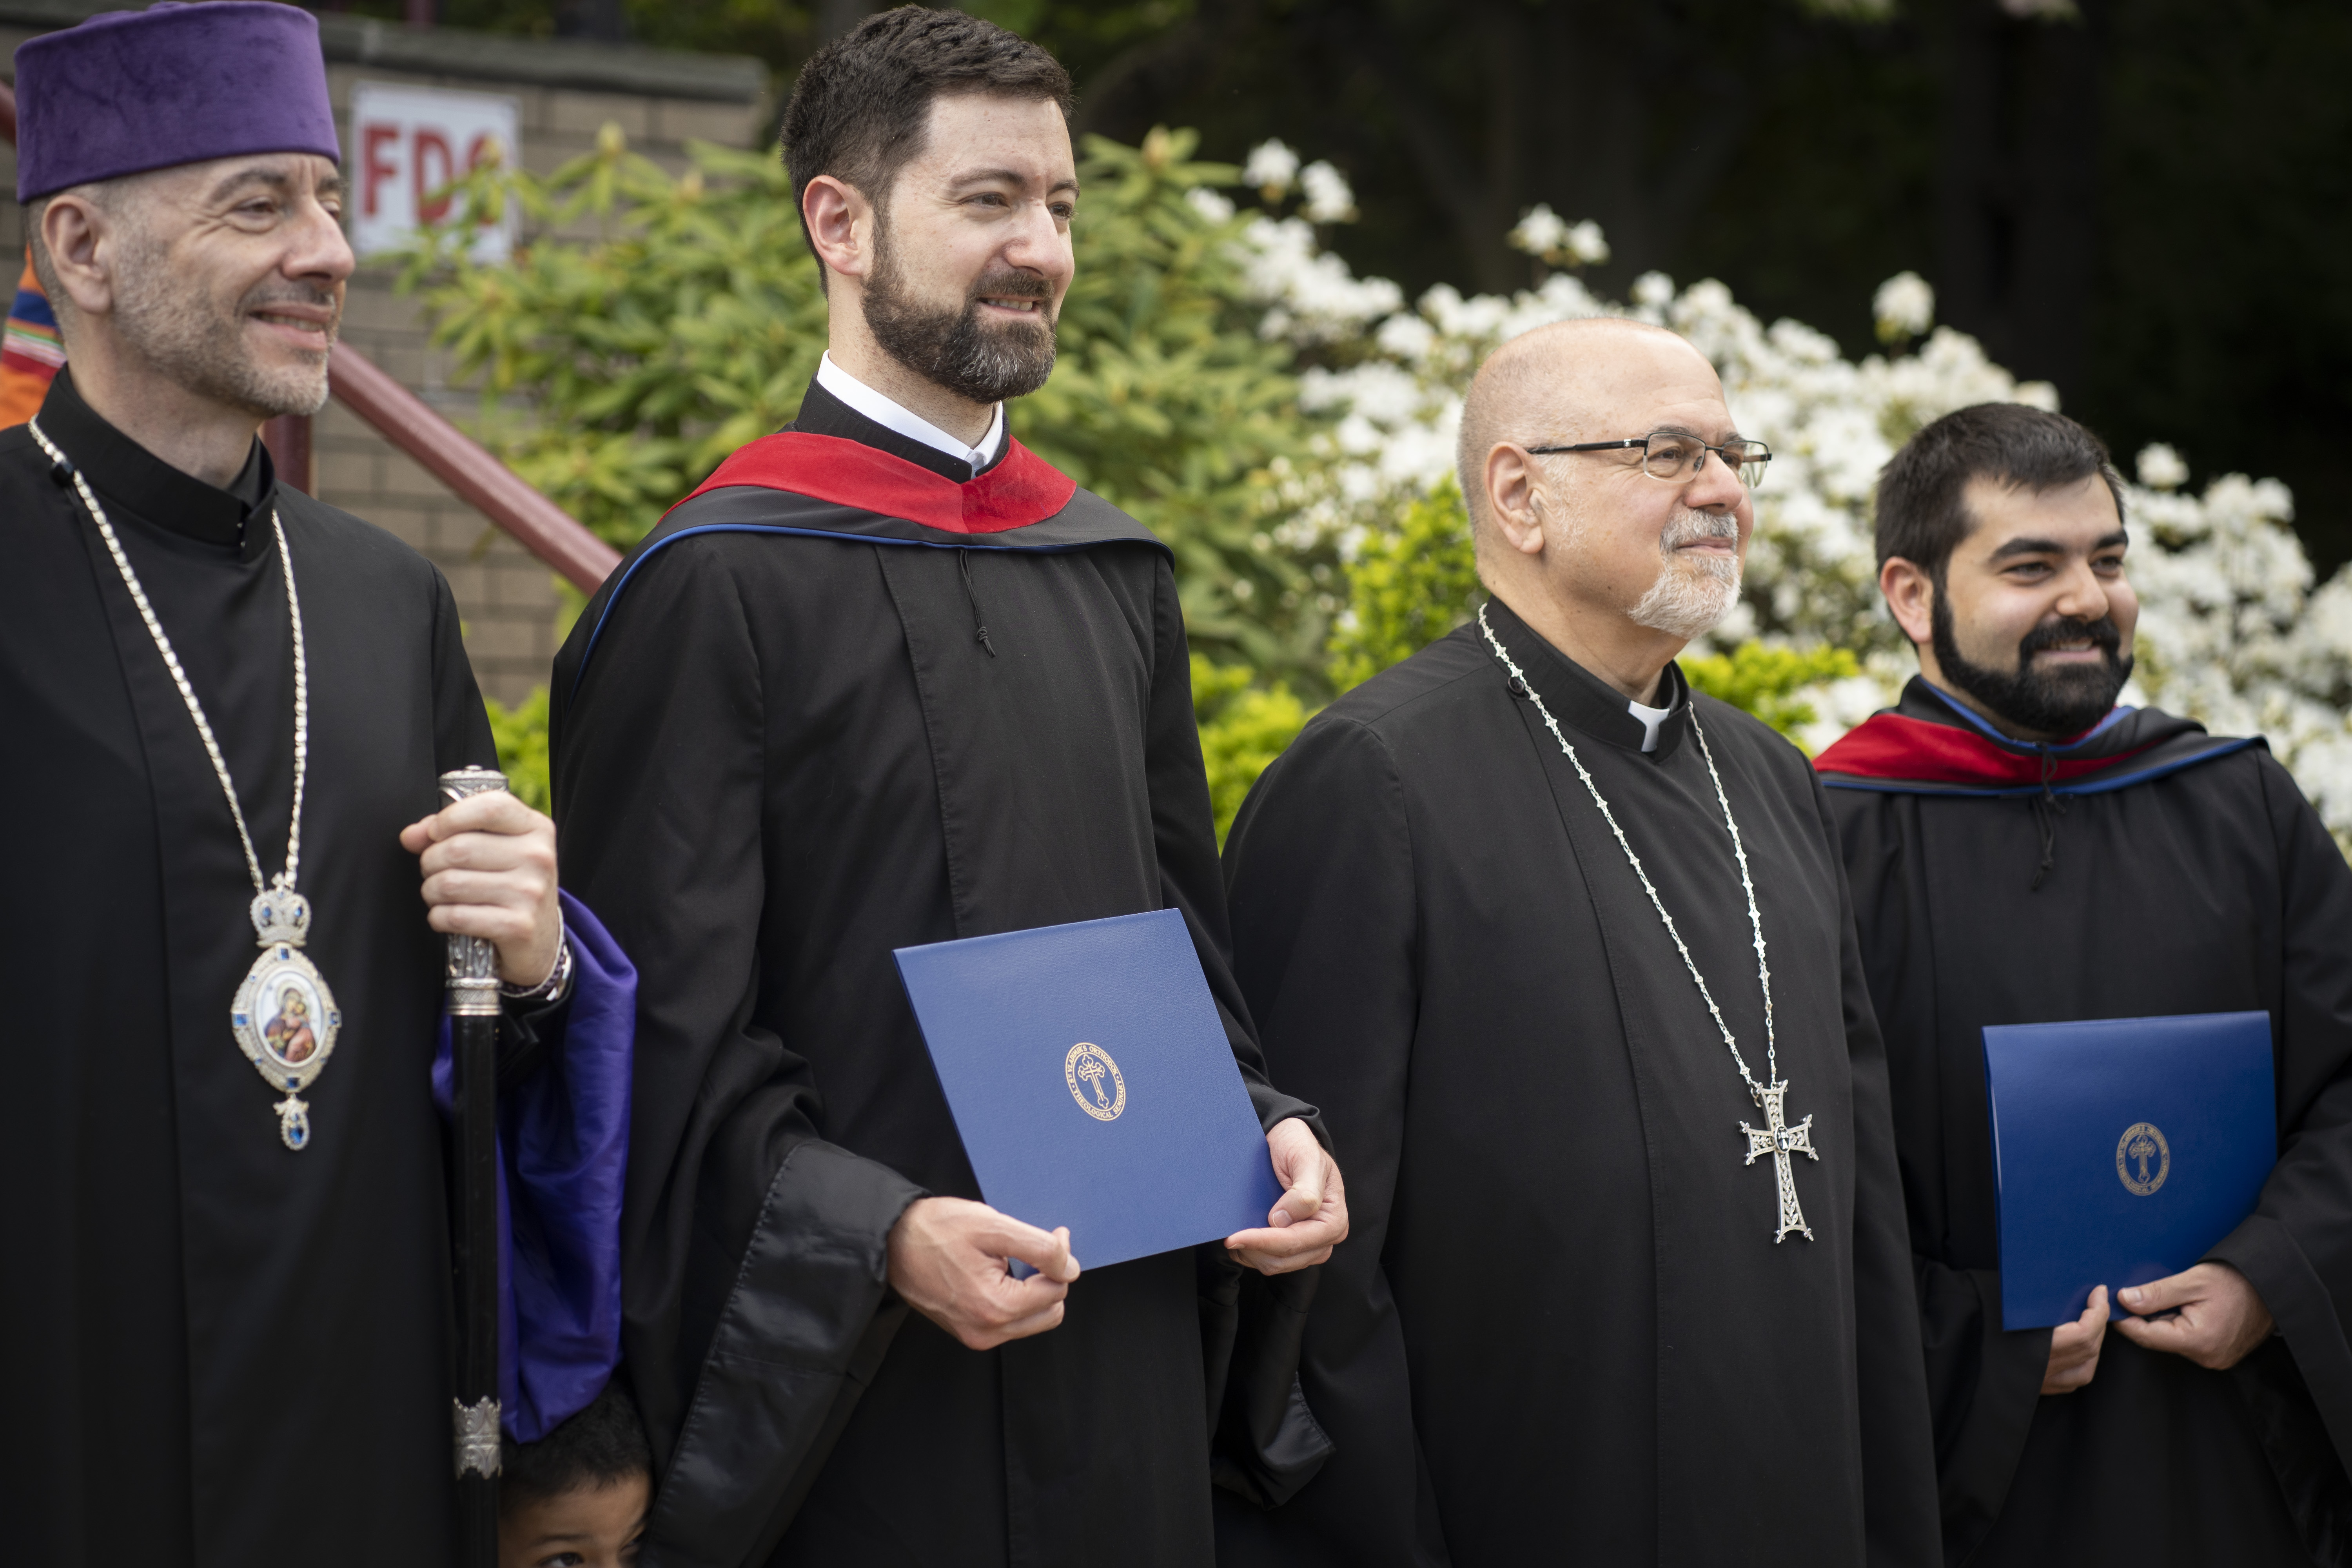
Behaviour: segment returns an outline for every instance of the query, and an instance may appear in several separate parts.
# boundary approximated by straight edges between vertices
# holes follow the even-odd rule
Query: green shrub
[[[533,808],[543,813],[551,811],[548,751],[549,721],[548,689],[541,688],[510,709],[494,700],[485,700],[502,772],[506,773],[509,790]]]

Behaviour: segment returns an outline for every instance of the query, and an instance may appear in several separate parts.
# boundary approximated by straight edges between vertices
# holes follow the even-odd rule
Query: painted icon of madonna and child
[[[278,987],[276,1013],[263,1026],[262,1037],[270,1054],[286,1066],[300,1066],[317,1052],[318,1039],[315,1030],[316,999],[308,986],[299,980],[287,979]]]

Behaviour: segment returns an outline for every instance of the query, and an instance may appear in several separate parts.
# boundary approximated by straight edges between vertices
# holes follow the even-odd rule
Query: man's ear
[[[120,247],[120,230],[105,211],[85,195],[68,190],[52,196],[42,212],[39,233],[53,274],[74,314],[102,315],[110,310],[113,292],[111,275],[114,250]]]
[[[1916,647],[1932,644],[1934,599],[1937,589],[1932,577],[1924,568],[1903,557],[1890,557],[1881,567],[1878,584],[1893,616],[1908,639]]]
[[[832,175],[814,176],[803,192],[801,211],[819,262],[830,272],[862,279],[871,273],[874,259],[872,205],[858,189]]]
[[[1513,443],[1500,443],[1489,450],[1485,468],[1487,507],[1497,542],[1507,550],[1529,556],[1539,554],[1544,547],[1538,479],[1528,452]]]

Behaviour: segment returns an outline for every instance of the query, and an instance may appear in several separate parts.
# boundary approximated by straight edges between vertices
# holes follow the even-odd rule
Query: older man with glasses
[[[1802,1563],[1819,1567],[1939,1562],[1933,1457],[1885,1066],[1823,795],[1800,752],[1745,713],[1693,692],[1673,659],[1735,604],[1767,448],[1738,435],[1713,367],[1679,336],[1627,321],[1549,326],[1507,343],[1482,367],[1466,402],[1458,459],[1488,600],[1474,621],[1326,709],[1259,782],[1225,853],[1239,973],[1276,1079],[1320,1105],[1349,1182],[1355,1234],[1326,1268],[1307,1329],[1302,1392],[1337,1447],[1323,1472],[1284,1507],[1262,1512],[1221,1498],[1223,1561],[1240,1563]]]

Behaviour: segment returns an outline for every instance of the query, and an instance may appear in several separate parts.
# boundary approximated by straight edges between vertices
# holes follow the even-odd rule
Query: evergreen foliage
[[[1428,495],[1407,505],[1394,531],[1368,531],[1345,568],[1349,604],[1330,639],[1328,675],[1335,689],[1345,691],[1449,633],[1474,615],[1486,595],[1476,576],[1468,516],[1458,481],[1448,475]]]
[[[1680,666],[1693,689],[1747,710],[1801,747],[1801,730],[1816,722],[1820,716],[1807,692],[1829,682],[1859,675],[1860,666],[1851,650],[1819,646],[1800,649],[1750,640],[1722,655],[1682,658]]]
[[[507,775],[509,790],[532,808],[544,813],[551,811],[549,750],[549,693],[541,687],[510,708],[491,700],[486,702],[500,768]]]
[[[1310,716],[1309,709],[1283,684],[1268,688],[1254,685],[1252,670],[1241,666],[1221,667],[1197,653],[1191,659],[1194,708],[1220,843],[1257,777],[1286,749]]]

